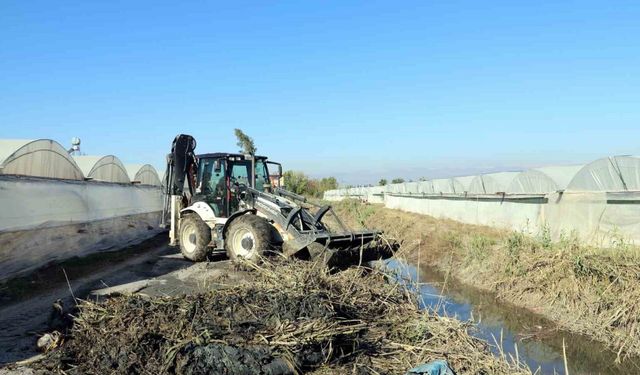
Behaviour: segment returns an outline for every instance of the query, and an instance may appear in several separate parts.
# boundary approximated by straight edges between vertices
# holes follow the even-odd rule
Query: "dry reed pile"
[[[337,273],[331,273],[313,262],[273,260],[259,266],[250,266],[251,282],[193,296],[152,298],[134,295],[114,297],[101,303],[85,301],[79,305],[79,313],[64,345],[38,364],[39,370],[70,374],[126,373],[145,374],[173,373],[180,374],[220,373],[226,374],[402,374],[415,365],[435,359],[447,359],[457,374],[531,374],[528,370],[502,358],[495,357],[488,351],[487,344],[470,336],[467,323],[421,311],[417,308],[416,297],[379,270],[356,267]]]

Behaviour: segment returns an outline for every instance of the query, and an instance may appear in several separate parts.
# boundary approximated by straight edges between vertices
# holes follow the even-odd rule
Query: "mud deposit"
[[[153,297],[134,295],[113,297],[101,303],[83,302],[63,345],[32,366],[36,372],[53,372],[71,374],[124,373],[161,373],[184,374],[213,373],[238,374],[283,374],[306,373],[320,374],[369,373],[392,374],[403,373],[415,365],[437,359],[446,359],[458,374],[530,374],[527,370],[518,365],[493,356],[485,343],[467,334],[468,324],[419,310],[416,296],[392,281],[382,272],[366,268],[353,268],[333,275],[313,262],[290,261],[270,263],[248,271],[250,282],[232,285],[227,288],[190,296],[170,297]]]

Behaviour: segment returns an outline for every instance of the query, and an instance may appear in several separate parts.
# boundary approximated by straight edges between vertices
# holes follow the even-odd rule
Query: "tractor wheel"
[[[206,260],[208,250],[208,246],[211,241],[211,230],[203,220],[196,214],[187,214],[181,219],[179,242],[181,253],[187,259],[197,262]]]
[[[225,249],[229,258],[233,260],[244,259],[253,262],[257,262],[265,251],[271,250],[275,248],[274,241],[273,228],[269,222],[265,219],[252,214],[245,214],[233,220],[228,229],[224,240]]]

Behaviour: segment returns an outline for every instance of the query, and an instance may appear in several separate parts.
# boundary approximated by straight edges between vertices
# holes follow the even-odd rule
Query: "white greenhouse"
[[[582,165],[572,165],[568,166],[562,166],[535,168],[519,173],[513,180],[506,191],[511,194],[545,194],[566,189],[570,182],[584,166]]]
[[[158,174],[155,168],[149,164],[129,164],[125,165],[127,173],[129,177],[130,181],[139,183],[142,185],[146,185],[161,186],[161,182]]]
[[[471,182],[467,191],[472,194],[493,194],[507,191],[512,181],[520,172],[499,172],[497,173],[492,173],[475,176]]]
[[[126,169],[121,161],[116,156],[110,155],[104,156],[75,156],[74,159],[84,174],[85,178],[89,178],[96,181],[100,181],[118,183],[129,183],[131,182]]]
[[[404,183],[404,193],[411,194],[416,194],[420,193],[419,187],[420,182],[408,182]]]
[[[433,194],[434,192],[434,186],[432,181],[431,180],[428,180],[424,181],[420,181],[418,184],[418,192],[424,194]]]
[[[73,180],[83,180],[84,176],[81,170],[73,159],[62,145],[50,139],[39,139],[37,140],[0,140],[0,174],[29,176]]]
[[[609,192],[630,191],[640,191],[640,157],[634,156],[612,156],[595,160],[579,170],[567,186],[567,190],[576,191],[605,191]]]
[[[454,193],[455,191],[451,179],[435,179],[430,181],[431,183],[433,193],[438,194],[447,194]]]
[[[462,194],[467,190],[458,178],[448,178],[446,179],[436,179],[432,180],[433,190],[435,194]]]
[[[464,193],[469,191],[469,188],[471,183],[476,176],[464,176],[460,177],[455,177],[451,179],[455,180],[453,182],[454,187],[456,190],[456,194],[464,194]]]

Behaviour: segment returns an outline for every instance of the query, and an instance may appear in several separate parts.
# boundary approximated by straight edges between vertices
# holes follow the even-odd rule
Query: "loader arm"
[[[266,193],[247,187],[245,191],[245,202],[256,210],[258,214],[274,222],[274,226],[280,231],[285,240],[283,244],[283,251],[288,257],[312,246],[323,248],[331,253],[331,265],[350,264],[391,257],[400,246],[395,242],[389,242],[382,240],[382,231],[372,230],[352,231],[345,226],[329,205],[323,206],[314,205],[319,208],[315,214],[283,197],[288,195],[282,193],[282,189],[276,194]],[[342,228],[340,232],[332,232],[322,221],[323,217],[330,212]]]
[[[161,227],[165,228],[169,227],[170,245],[176,246],[177,233],[179,229],[177,223],[179,219],[179,213],[182,208],[187,205],[193,195],[195,188],[195,172],[197,168],[197,160],[194,153],[196,142],[194,138],[189,135],[181,134],[176,136],[172,144],[171,153],[167,155],[167,161],[166,178],[164,182],[164,191],[165,195],[164,200]],[[188,196],[185,196],[185,183],[188,188]]]

